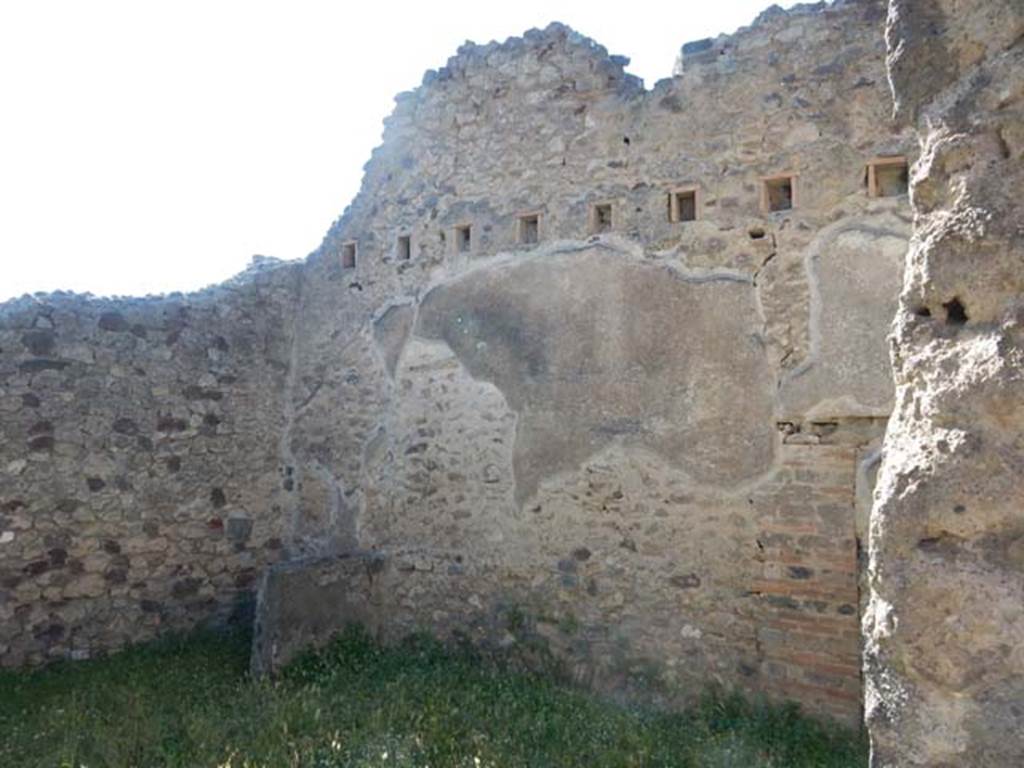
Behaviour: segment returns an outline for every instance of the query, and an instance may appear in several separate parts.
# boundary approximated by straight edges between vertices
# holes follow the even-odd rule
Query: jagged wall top
[[[372,152],[359,194],[330,229],[318,253],[333,256],[341,239],[361,236],[344,230],[359,210],[369,213],[395,175],[418,173],[444,177],[482,168],[456,167],[454,158],[467,141],[479,139],[482,124],[490,133],[508,132],[516,111],[530,111],[540,123],[563,124],[581,134],[586,125],[572,126],[559,115],[599,104],[600,116],[584,117],[626,124],[654,105],[688,113],[701,135],[710,129],[695,111],[704,108],[699,92],[711,87],[730,88],[732,97],[743,82],[749,91],[763,86],[793,88],[793,78],[779,82],[788,71],[823,84],[846,85],[836,77],[855,70],[858,59],[875,60],[884,49],[881,31],[886,5],[878,0],[838,0],[832,3],[802,4],[786,10],[773,5],[750,25],[714,39],[687,44],[686,69],[656,83],[651,91],[644,90],[643,81],[625,71],[629,58],[612,54],[604,47],[560,22],[499,42],[463,44],[443,68],[427,71],[420,86],[397,95],[395,111],[385,119],[382,143]],[[850,86],[870,88],[876,83],[873,75]],[[723,112],[743,111],[743,104],[720,104]],[[867,29],[878,30],[873,41],[862,33]],[[435,162],[435,166],[423,166],[420,162]],[[577,138],[566,133],[567,142]]]
[[[861,0],[833,0],[833,2],[799,3],[787,9],[776,4],[771,6],[758,15],[750,25],[741,28],[730,34],[723,33],[713,38],[704,38],[687,42],[682,45],[672,74],[679,76],[694,67],[705,66],[717,61],[720,57],[762,48],[765,36],[773,36],[781,33],[791,36],[799,29],[801,20],[816,21],[829,19],[829,15],[844,12],[852,6],[864,6],[867,10],[865,21],[880,21],[884,14],[884,7]]]
[[[450,79],[471,77],[474,70],[479,68],[501,66],[501,61],[510,61],[522,55],[536,55],[541,58],[556,45],[563,44],[568,51],[591,58],[596,68],[609,76],[609,83],[621,83],[627,90],[642,89],[643,80],[623,71],[630,61],[628,57],[610,54],[605,47],[561,22],[553,22],[543,29],[534,28],[519,36],[508,37],[504,42],[492,41],[483,45],[468,41],[458,48],[456,54],[449,58],[445,66],[437,70],[428,70],[421,81],[424,86]],[[401,101],[409,92],[397,96],[395,101]]]

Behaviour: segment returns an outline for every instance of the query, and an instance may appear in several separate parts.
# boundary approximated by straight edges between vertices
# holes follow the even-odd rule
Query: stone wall
[[[149,299],[96,299],[60,294],[19,299],[0,309],[0,660],[7,666],[61,657],[79,658],[203,621],[251,615],[252,589],[262,568],[284,556],[289,525],[270,502],[280,484],[278,451],[299,269],[267,265],[223,286],[194,295]]]
[[[417,90],[400,96],[359,194],[309,262],[299,321],[297,403],[288,443],[301,481],[293,504],[308,515],[330,498],[335,538],[383,555],[392,569],[379,608],[383,627],[428,628],[444,635],[478,626],[480,642],[509,643],[525,625],[592,686],[618,690],[692,690],[710,679],[801,699],[814,709],[856,721],[860,711],[856,491],[880,439],[893,394],[884,338],[893,314],[910,224],[906,197],[868,197],[865,175],[870,158],[910,153],[912,136],[893,127],[884,69],[883,3],[861,2],[765,14],[755,25],[683,57],[682,73],[644,92],[603,49],[560,25],[487,46],[466,46]],[[762,210],[762,177],[796,174],[796,208],[772,214]],[[669,192],[696,188],[697,220],[669,222]],[[521,215],[539,215],[539,243],[521,243]],[[611,232],[597,232],[593,204],[610,205]],[[346,248],[356,250],[356,267],[346,268]],[[470,226],[468,249],[458,247],[464,226]]]
[[[858,550],[863,504],[893,394],[884,338],[893,313],[910,223],[907,197],[868,195],[870,160],[912,154],[913,135],[894,127],[884,65],[883,2],[855,0],[767,13],[737,34],[684,46],[680,72],[646,92],[617,56],[561,25],[484,46],[468,44],[413,92],[401,94],[355,200],[304,264],[277,268],[234,288],[225,310],[204,295],[185,299],[209,316],[202,330],[227,340],[239,314],[256,338],[231,364],[231,395],[204,354],[172,350],[167,373],[180,389],[124,393],[137,428],[143,413],[189,419],[187,392],[224,391],[218,407],[262,405],[250,423],[187,483],[167,489],[153,470],[137,468],[160,493],[125,502],[125,517],[161,508],[183,520],[172,546],[188,543],[192,597],[175,595],[176,575],[154,579],[162,612],[200,619],[248,593],[233,579],[280,556],[301,558],[269,576],[260,637],[285,637],[273,622],[276,573],[305,595],[321,582],[337,612],[310,611],[310,633],[299,628],[258,666],[273,667],[300,638],[316,639],[354,615],[389,636],[417,627],[550,654],[595,688],[675,698],[712,680],[790,698],[852,722],[859,718]],[[47,646],[34,635],[48,613],[78,610],[85,624],[104,616],[39,581],[71,575],[25,571],[52,547],[39,535],[18,534],[18,550],[0,550],[15,585],[2,599],[26,615],[20,648],[39,656]],[[49,490],[72,483],[78,469],[63,464],[1,492],[45,512]],[[36,320],[23,301],[0,311],[9,330],[1,360],[11,371],[38,354],[16,345]],[[253,520],[243,564],[223,559],[230,541],[230,510]],[[31,430],[18,377],[3,386],[12,429]],[[765,178],[788,179],[793,208],[767,211]],[[83,395],[74,408],[48,418],[58,430],[69,429],[93,403]],[[117,526],[87,497],[60,490],[110,529]],[[107,363],[91,368],[103,392],[122,368]],[[96,605],[118,613],[120,593],[106,583]],[[134,608],[125,613],[126,636],[147,636]],[[67,299],[95,324],[105,308]],[[101,350],[108,337],[90,327],[83,345]],[[372,574],[345,553],[371,552]],[[197,428],[189,444],[199,451],[213,444]],[[148,317],[160,317],[163,300],[146,304]],[[206,515],[223,520],[224,534],[209,527]],[[192,404],[201,422],[209,399]],[[78,541],[76,523],[59,529]],[[69,649],[59,637],[48,653]]]
[[[914,235],[893,335],[897,401],[885,445],[870,533],[870,606],[866,616],[866,706],[875,766],[1007,766],[1024,764],[1024,410],[1024,205],[1024,6],[1017,0],[891,0],[888,28],[889,68],[899,118],[917,126],[922,156],[913,172]]]

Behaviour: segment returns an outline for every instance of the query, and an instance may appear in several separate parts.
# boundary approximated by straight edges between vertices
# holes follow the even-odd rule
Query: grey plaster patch
[[[374,321],[373,328],[374,338],[382,353],[389,376],[394,377],[397,364],[413,323],[415,311],[412,305],[396,305],[388,308]]]
[[[805,418],[820,419],[865,416],[885,416],[891,411],[893,388],[886,339],[899,297],[891,286],[898,285],[903,268],[910,223],[891,213],[883,212],[826,228],[807,248],[805,262],[811,290],[810,315],[811,356],[808,361],[787,375],[780,390],[783,418]]]
[[[524,502],[543,478],[575,466],[613,441],[648,447],[708,485],[730,486],[768,469],[773,457],[773,378],[759,334],[761,323],[752,284],[727,273],[719,279],[703,273],[693,282],[674,269],[634,261],[605,247],[592,246],[476,270],[432,290],[422,301],[415,334],[446,342],[474,377],[495,383],[519,417],[514,459],[517,501]]]

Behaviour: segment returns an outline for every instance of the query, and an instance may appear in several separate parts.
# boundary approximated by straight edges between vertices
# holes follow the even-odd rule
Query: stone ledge
[[[321,646],[348,624],[359,623],[373,630],[377,617],[370,607],[376,595],[374,577],[386,567],[386,556],[373,552],[352,552],[323,558],[292,560],[266,569],[259,586],[254,623],[251,670],[255,676],[272,675],[302,651]]]

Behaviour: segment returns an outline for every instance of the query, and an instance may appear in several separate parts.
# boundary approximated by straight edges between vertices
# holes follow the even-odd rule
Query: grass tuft
[[[802,716],[795,706],[772,706],[720,691],[710,691],[694,709],[680,714],[625,708],[566,687],[551,679],[480,661],[472,653],[452,652],[428,637],[414,637],[395,648],[383,648],[358,629],[345,632],[323,651],[303,656],[274,681],[253,681],[247,676],[248,644],[246,637],[203,634],[136,647],[106,659],[55,665],[39,671],[0,673],[0,767],[19,768],[209,767],[214,768],[393,768],[419,766],[462,768],[623,767],[849,768],[866,766],[866,746],[861,736]]]

